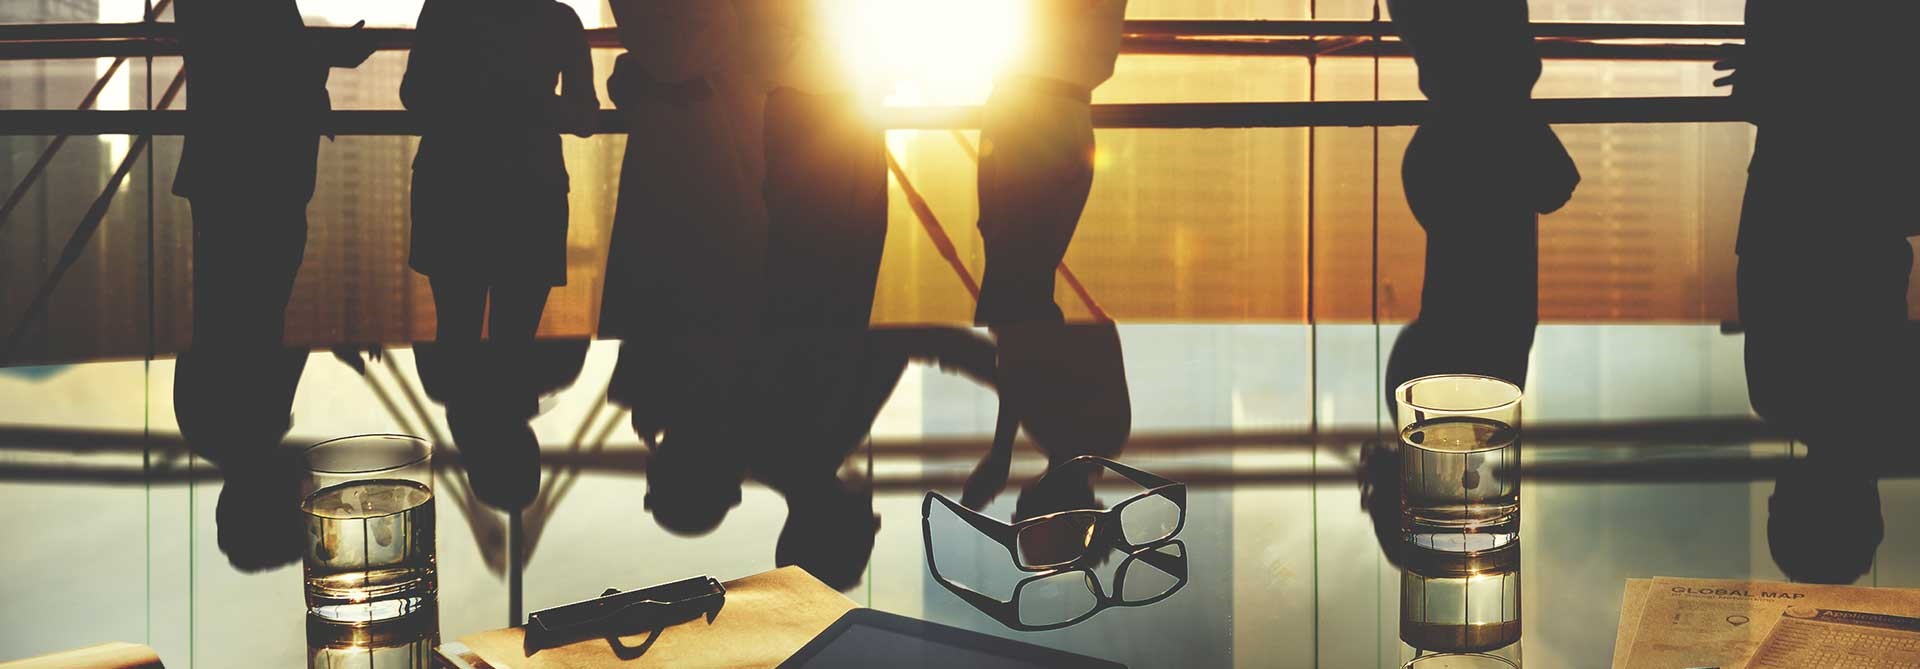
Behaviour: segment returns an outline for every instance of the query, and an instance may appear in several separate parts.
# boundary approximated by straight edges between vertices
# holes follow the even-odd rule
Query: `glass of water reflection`
[[[432,490],[431,444],[418,438],[398,435],[367,435],[332,440],[309,447],[302,453],[307,472],[301,506],[306,524],[304,563],[306,600],[309,614],[325,621],[340,623],[371,623],[389,620],[432,608],[437,591],[435,564],[435,520]]]
[[[1403,384],[1395,392],[1401,470],[1403,526],[1407,541],[1421,549],[1470,553],[1501,548],[1517,540],[1519,529],[1521,390],[1512,383],[1492,377],[1472,375],[1441,375],[1418,378]]]

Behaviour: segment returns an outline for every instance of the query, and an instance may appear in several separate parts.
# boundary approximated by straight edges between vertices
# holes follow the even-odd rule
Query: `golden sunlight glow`
[[[978,104],[985,101],[997,72],[1011,60],[1025,32],[1025,14],[1016,9],[1024,0],[823,0],[820,5],[846,68],[862,90],[883,90],[886,106],[953,105]]]

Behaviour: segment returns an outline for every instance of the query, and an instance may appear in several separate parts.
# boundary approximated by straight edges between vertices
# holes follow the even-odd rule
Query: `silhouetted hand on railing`
[[[1742,68],[1745,64],[1745,46],[1740,44],[1723,44],[1718,48],[1721,53],[1720,59],[1713,64],[1713,70],[1728,73],[1712,81],[1714,87],[1730,89],[1729,96],[1741,110],[1742,114],[1748,116],[1748,121],[1752,120],[1748,106],[1752,98],[1746,85],[1753,78]]]
[[[366,21],[362,20],[357,22],[347,30],[327,37],[320,50],[328,66],[340,68],[356,68],[369,59],[379,46],[377,37],[365,30]]]

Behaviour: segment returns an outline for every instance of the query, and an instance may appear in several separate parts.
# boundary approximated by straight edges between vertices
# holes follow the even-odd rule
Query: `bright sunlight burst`
[[[1026,0],[823,0],[820,4],[848,70],[863,90],[886,91],[886,106],[947,105],[979,104],[986,99],[996,75],[1013,57],[1025,31],[1025,13],[1017,10]]]

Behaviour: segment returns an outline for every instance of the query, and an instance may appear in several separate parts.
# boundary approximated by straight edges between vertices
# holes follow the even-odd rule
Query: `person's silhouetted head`
[[[1828,584],[1852,584],[1871,569],[1885,530],[1876,480],[1871,471],[1856,467],[1830,465],[1814,456],[1788,465],[1778,478],[1773,495],[1769,498],[1767,530],[1771,558],[1786,576],[1795,582]]]
[[[1021,489],[1017,498],[1013,521],[1017,522],[1063,512],[1084,510],[1097,511],[1107,508],[1093,491],[1094,482],[1103,469],[1095,463],[1080,462],[1053,468]],[[1091,527],[1079,518],[1063,517],[1053,522],[1037,524],[1018,536],[1022,554],[1037,556],[1056,556],[1082,553],[1084,564],[1090,566],[1105,564],[1112,551],[1103,549],[1088,551],[1091,546],[1106,546],[1112,537],[1102,536],[1097,528]]]
[[[681,536],[701,536],[714,530],[741,500],[741,488],[744,475],[737,462],[710,449],[707,440],[669,431],[648,462],[646,475],[648,488],[644,498],[644,506],[664,529]]]
[[[1405,541],[1402,529],[1401,493],[1402,487],[1399,454],[1396,446],[1386,443],[1372,442],[1363,447],[1358,475],[1361,491],[1360,501],[1362,510],[1368,513],[1378,543],[1388,563],[1397,567],[1400,563],[1400,552]]]
[[[829,586],[842,591],[849,590],[859,583],[870,560],[880,519],[872,510],[872,498],[869,492],[848,487],[835,480],[828,480],[809,490],[789,492],[786,496],[788,515],[776,545],[776,564],[798,566]]]

